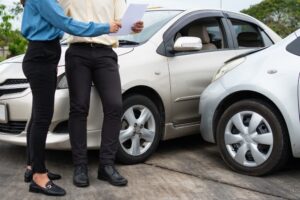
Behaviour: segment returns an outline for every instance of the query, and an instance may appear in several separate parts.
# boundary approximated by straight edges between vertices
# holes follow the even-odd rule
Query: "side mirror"
[[[203,46],[202,44],[202,40],[200,38],[196,37],[181,37],[176,40],[174,45],[173,50],[178,52],[183,51],[197,51],[201,50]]]

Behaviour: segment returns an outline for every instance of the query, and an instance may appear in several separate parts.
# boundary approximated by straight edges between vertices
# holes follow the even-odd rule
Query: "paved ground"
[[[91,187],[83,189],[79,189],[73,186],[71,181],[72,177],[72,166],[70,152],[52,151],[47,151],[48,168],[63,175],[63,179],[57,183],[64,185],[68,193],[67,196],[59,199],[78,200],[85,200],[104,199],[111,200],[126,199],[173,200],[190,200],[197,199],[209,200],[260,199],[264,200],[291,199],[300,199],[300,160],[293,160],[284,170],[273,175],[261,178],[250,177],[237,174],[231,171],[225,166],[220,157],[215,146],[202,141],[199,136],[193,136],[161,143],[159,148],[156,154],[145,163],[133,166],[118,166],[123,175],[129,179],[129,185],[125,188],[116,188],[96,179],[97,167],[97,151],[92,151],[89,153],[90,165],[89,163]],[[12,200],[25,199],[29,200],[40,199],[56,199],[33,194],[27,192],[29,186],[23,182],[23,177],[25,158],[25,148],[0,143],[0,200]]]

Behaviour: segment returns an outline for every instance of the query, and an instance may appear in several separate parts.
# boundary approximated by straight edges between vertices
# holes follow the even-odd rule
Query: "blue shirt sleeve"
[[[36,4],[39,11],[42,17],[55,27],[59,28],[60,29],[69,34],[77,36],[90,37],[98,36],[104,34],[108,34],[110,29],[110,25],[107,23],[95,23],[93,22],[85,23],[77,21],[71,18],[66,16],[62,8],[56,0],[36,0]]]

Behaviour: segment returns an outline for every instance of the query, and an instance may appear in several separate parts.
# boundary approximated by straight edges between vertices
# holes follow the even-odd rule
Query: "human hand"
[[[144,28],[144,22],[143,21],[139,21],[137,22],[133,25],[132,30],[134,33],[140,33]]]
[[[119,31],[119,30],[122,26],[120,22],[118,21],[112,21],[110,24],[110,33],[115,33]]]

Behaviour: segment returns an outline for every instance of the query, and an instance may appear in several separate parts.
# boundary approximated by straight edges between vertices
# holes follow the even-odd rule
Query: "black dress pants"
[[[49,41],[30,41],[23,62],[23,71],[29,82],[32,92],[33,99],[31,120],[30,121],[27,132],[28,154],[28,164],[32,165],[34,173],[46,173],[45,160],[45,147],[48,130],[52,119],[54,108],[54,99],[57,81],[57,67],[61,53],[61,49],[59,39]]]
[[[30,152],[31,151],[30,149],[30,145],[31,131],[32,121],[32,117],[31,117],[28,123],[26,139],[27,139],[27,166],[31,166],[33,162],[32,158],[33,159]],[[33,114],[33,111],[32,112]]]
[[[115,156],[118,149],[118,139],[121,126],[122,106],[121,86],[118,65],[118,59],[116,53],[109,47],[96,47],[86,44],[72,44],[66,52],[66,72],[70,94],[70,107],[69,126],[70,138],[72,149],[73,159],[74,165],[87,165],[87,118],[89,110],[90,97],[92,82],[93,82],[100,96],[102,103],[104,115],[101,138],[101,144],[99,156],[100,158],[100,165],[110,165],[114,164]]]

